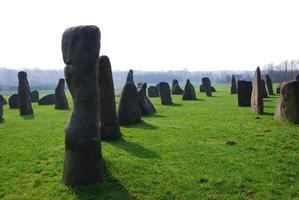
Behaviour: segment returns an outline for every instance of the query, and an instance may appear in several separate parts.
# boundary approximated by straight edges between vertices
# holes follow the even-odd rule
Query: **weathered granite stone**
[[[196,93],[194,87],[191,83],[189,79],[187,79],[185,87],[184,92],[182,99],[183,100],[194,100],[198,99],[196,97]]]
[[[10,109],[14,109],[19,108],[19,102],[18,95],[16,94],[14,94],[10,96],[8,100],[9,106]]]
[[[237,87],[236,80],[234,75],[232,75],[231,84],[231,94],[237,94]]]
[[[202,77],[202,82],[203,88],[207,96],[211,97],[212,96],[212,92],[211,83],[208,77],[204,77],[203,79]]]
[[[266,84],[268,91],[269,95],[274,95],[273,88],[272,80],[271,79],[269,75],[267,73],[266,78]]]
[[[252,87],[252,83],[251,81],[239,80],[237,83],[237,88],[238,88],[237,92],[238,100],[238,105],[241,107],[247,107],[251,106],[251,99]]]
[[[34,90],[36,91],[32,91],[30,95],[31,97],[31,102],[38,102],[39,100],[39,95],[38,91]]]
[[[126,83],[130,83],[130,82],[134,84],[135,84],[134,81],[133,74],[133,70],[130,69],[127,76]]]
[[[101,150],[101,139],[99,135],[99,97],[98,74],[99,62],[100,40],[100,30],[95,26],[79,26],[67,29],[63,34],[62,39],[62,50],[64,63],[66,64],[65,71],[65,78],[73,100],[73,111],[70,119],[65,129],[65,153],[63,175],[63,181],[66,186],[77,186],[93,184],[102,179],[103,175],[103,160]]]
[[[65,94],[65,80],[63,79],[59,79],[58,85],[57,86],[55,90],[55,109],[68,109],[68,101]]]
[[[56,99],[55,94],[51,94],[47,95],[39,99],[38,104],[39,105],[55,105]]]
[[[264,80],[262,79],[261,78],[262,88],[262,97],[264,98],[268,98],[268,92],[267,94],[266,84]]]
[[[148,96],[151,97],[159,97],[159,95],[158,88],[155,86],[150,86],[148,89]]]
[[[297,124],[299,123],[299,81],[291,81],[282,85],[280,98],[278,101],[276,108],[275,115],[275,119],[280,120],[286,121]]]
[[[31,115],[33,114],[33,110],[31,104],[31,96],[29,84],[27,79],[27,75],[26,72],[22,71],[21,70],[18,74],[19,83],[18,87],[18,91],[19,107],[20,115]]]
[[[0,94],[0,99],[2,99],[3,105],[6,105],[7,104],[7,100],[1,95]]]
[[[158,84],[159,92],[162,106],[163,105],[168,105],[172,104],[172,100],[170,88],[169,84],[166,82],[161,82]]]
[[[137,90],[138,94],[138,98],[141,111],[142,114],[145,115],[149,115],[155,113],[156,111],[153,105],[146,95],[147,83],[143,83]]]
[[[299,81],[299,72],[294,79],[294,80]]]
[[[121,138],[121,133],[118,121],[116,110],[115,93],[112,72],[110,60],[108,56],[100,56],[99,65],[99,83],[100,105],[100,129],[101,139],[103,140],[116,139]]]
[[[253,78],[253,82],[252,87],[253,87],[252,91],[251,100],[251,111],[256,114],[263,114],[263,93],[261,74],[260,69],[261,68],[257,67],[255,74]]]
[[[172,89],[172,94],[175,95],[181,95],[185,92],[184,91],[179,85],[178,80],[174,79],[172,82],[172,87],[171,91]]]

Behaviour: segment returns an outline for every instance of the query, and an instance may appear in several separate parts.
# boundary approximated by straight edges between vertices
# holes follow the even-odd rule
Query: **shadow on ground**
[[[34,119],[34,115],[24,115],[21,117],[25,120],[30,120]]]
[[[128,125],[124,125],[121,127],[130,128],[143,129],[148,130],[152,130],[159,129],[159,127],[157,126],[144,121],[140,121],[140,122],[134,124]]]

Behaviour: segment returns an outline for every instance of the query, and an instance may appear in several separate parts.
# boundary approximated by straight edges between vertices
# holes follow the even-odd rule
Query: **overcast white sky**
[[[39,68],[64,69],[60,44],[63,31],[69,26],[95,24],[101,29],[102,37],[101,55],[109,55],[113,70],[126,70],[130,68],[138,70],[178,70],[186,68],[190,70],[254,70],[257,65],[261,66],[270,62],[278,63],[287,59],[299,59],[299,0],[293,0],[193,0],[116,0],[78,1],[72,0],[68,1],[14,0],[5,0],[0,2],[0,67],[17,68]]]

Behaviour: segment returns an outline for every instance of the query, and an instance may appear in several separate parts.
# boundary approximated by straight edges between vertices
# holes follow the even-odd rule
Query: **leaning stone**
[[[55,94],[51,94],[47,95],[43,97],[40,99],[39,98],[38,105],[55,105],[56,99]]]
[[[65,94],[65,80],[63,79],[59,79],[58,85],[57,86],[55,90],[55,109],[68,109],[68,101]]]
[[[251,98],[251,111],[256,114],[263,114],[263,88],[261,76],[260,69],[261,68],[257,67],[253,80],[253,88]]]
[[[98,181],[102,180],[103,174],[103,161],[101,147],[101,139],[99,135],[99,117],[98,112],[100,103],[99,102],[98,74],[99,66],[100,37],[100,30],[95,26],[80,26],[67,29],[63,34],[62,39],[62,47],[63,59],[66,66],[64,71],[67,84],[73,100],[73,111],[70,119],[65,129],[65,153],[63,175],[63,183],[68,186],[78,186],[94,184]]]
[[[268,98],[268,92],[267,94],[266,84],[264,80],[262,78],[261,82],[262,80],[262,97],[264,98]]]
[[[272,81],[269,75],[267,73],[266,78],[266,84],[269,94],[270,95],[274,95],[273,90],[273,86]]]
[[[180,95],[184,93],[184,89],[183,91],[179,85],[178,80],[174,79],[172,82],[172,87],[171,91],[172,89],[172,94],[175,95]]]
[[[275,115],[275,119],[280,120],[286,121],[297,124],[299,123],[299,81],[291,81],[284,84],[283,85],[281,89],[281,94],[276,107]]]
[[[148,96],[151,97],[159,97],[159,95],[158,88],[155,86],[150,86],[148,89]]]
[[[211,97],[212,95],[212,91],[210,79],[208,77],[204,77],[203,79],[202,77],[202,82],[203,88],[207,96]]]
[[[1,94],[0,96],[0,100],[2,100],[4,106],[5,105],[7,104],[7,101]]]
[[[237,87],[236,80],[234,75],[232,75],[231,84],[231,94],[237,94]]]
[[[194,87],[191,83],[189,79],[187,79],[185,87],[184,92],[182,99],[183,100],[196,100],[196,98],[197,100],[195,91]]]
[[[249,107],[251,104],[251,99],[252,87],[252,83],[251,81],[239,80],[237,83],[237,88],[238,88],[237,92],[238,100],[238,105],[241,107]]]
[[[155,113],[156,111],[153,105],[146,95],[147,83],[143,83],[142,86],[137,89],[138,93],[138,98],[141,111],[142,114],[145,115],[149,115]]]
[[[14,109],[19,108],[19,102],[18,95],[16,94],[14,94],[10,96],[8,100],[9,106],[10,109]]]
[[[31,97],[31,102],[38,102],[39,100],[39,92],[35,90],[36,91],[32,91],[30,95]]]
[[[121,133],[118,121],[116,110],[115,95],[113,79],[111,67],[111,64],[108,56],[100,56],[99,65],[99,83],[100,105],[100,131],[101,139],[103,140],[116,139],[121,138]]]
[[[18,87],[18,91],[19,107],[20,115],[32,115],[33,113],[32,107],[31,104],[31,96],[29,84],[27,79],[27,75],[26,72],[22,71],[18,73],[19,84]]]
[[[160,82],[158,86],[160,95],[161,103],[163,105],[170,105],[172,104],[172,100],[170,88],[169,84],[165,82]]]

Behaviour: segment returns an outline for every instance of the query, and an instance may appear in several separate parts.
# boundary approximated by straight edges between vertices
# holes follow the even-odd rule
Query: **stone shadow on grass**
[[[159,127],[155,125],[148,123],[142,120],[139,122],[134,124],[126,125],[121,126],[121,127],[130,128],[143,129],[148,130],[152,130],[159,129]]]
[[[151,115],[145,115],[141,117],[143,118],[165,118],[165,116],[163,115],[158,114],[155,114]]]
[[[178,107],[183,105],[181,104],[177,103],[173,103],[165,106]]]
[[[34,115],[25,115],[21,116],[24,120],[33,120],[34,119]]]
[[[272,112],[264,112],[263,115],[274,116],[274,113]]]
[[[107,143],[108,143],[119,148],[124,150],[129,153],[137,157],[141,158],[145,158],[149,159],[154,158],[158,158],[160,157],[159,154],[154,151],[151,150],[144,147],[139,144],[125,140],[126,139],[122,138],[116,141],[107,141]]]
[[[76,196],[78,200],[84,200],[97,199],[102,200],[111,199],[132,200],[136,200],[136,198],[132,197],[129,193],[127,189],[123,186],[119,180],[113,176],[109,170],[109,165],[108,168],[106,162],[104,162],[104,173],[103,180],[100,182],[96,184],[88,186],[77,187],[71,188],[70,189]]]

